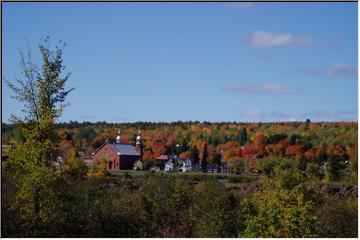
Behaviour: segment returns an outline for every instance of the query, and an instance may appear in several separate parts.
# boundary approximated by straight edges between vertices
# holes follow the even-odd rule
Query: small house
[[[184,172],[191,171],[192,169],[192,163],[190,159],[186,159],[182,161],[182,166],[179,170],[179,171]]]
[[[165,171],[168,172],[174,171],[175,167],[175,164],[171,158],[170,160],[168,160],[165,164]]]
[[[210,164],[206,165],[206,172],[211,173],[216,173],[221,172],[218,170],[220,170],[218,165],[216,164]]]

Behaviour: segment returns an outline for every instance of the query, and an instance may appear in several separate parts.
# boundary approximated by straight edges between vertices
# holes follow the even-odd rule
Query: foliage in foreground
[[[36,236],[47,237],[357,237],[357,206],[356,199],[339,198],[322,193],[312,179],[290,169],[277,171],[272,177],[264,177],[262,191],[241,200],[216,179],[195,180],[179,175],[147,174],[143,177],[133,178],[128,175],[120,177],[102,177],[80,180],[69,176],[53,182],[52,188],[43,188],[45,198],[40,199],[42,217],[40,222],[34,223],[34,216],[28,212],[20,211],[18,204],[25,204],[16,200],[17,187],[13,184],[11,170],[7,169],[4,175],[3,195],[6,200],[2,202],[2,237],[32,237]]]

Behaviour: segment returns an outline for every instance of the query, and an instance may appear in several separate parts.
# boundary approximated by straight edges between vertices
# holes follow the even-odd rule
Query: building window
[[[109,166],[108,167],[110,171],[112,168],[112,161],[109,161]]]

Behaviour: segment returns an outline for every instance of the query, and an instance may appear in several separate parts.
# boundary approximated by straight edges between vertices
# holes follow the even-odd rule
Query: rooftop
[[[125,144],[113,143],[114,144],[110,144],[116,151],[118,155],[127,155],[140,156],[140,153],[136,151],[135,147],[134,146],[129,144]]]

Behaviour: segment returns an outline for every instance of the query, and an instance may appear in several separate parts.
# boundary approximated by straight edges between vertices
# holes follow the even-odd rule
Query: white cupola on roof
[[[138,130],[138,131],[138,136],[136,137],[136,141],[139,142],[142,140],[140,133],[141,134],[140,130]]]
[[[138,130],[138,136],[136,138],[136,150],[140,153],[141,159],[143,155],[143,144],[142,139],[140,134],[141,134],[140,130]]]
[[[121,134],[120,136],[121,133],[119,128],[118,133],[118,134],[116,138],[116,143],[119,144],[121,143]]]

